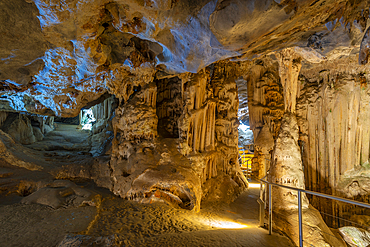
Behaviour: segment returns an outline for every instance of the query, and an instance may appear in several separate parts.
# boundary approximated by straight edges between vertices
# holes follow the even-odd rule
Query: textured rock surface
[[[367,231],[353,227],[341,227],[339,230],[341,234],[349,245],[354,247],[367,246],[370,244],[370,233]]]
[[[178,77],[155,79],[155,83],[143,84],[134,91],[127,101],[120,99],[121,104],[117,109],[113,125],[115,136],[113,143],[111,165],[114,184],[114,193],[126,198],[147,202],[158,200],[177,204],[184,208],[199,210],[201,198],[206,199],[224,188],[212,187],[213,181],[225,176],[231,182],[224,187],[229,187],[235,192],[229,193],[220,191],[218,200],[230,200],[246,187],[247,183],[238,166],[237,119],[238,101],[235,81],[230,64],[226,63],[219,63],[196,74],[183,74]],[[230,76],[224,74],[225,69],[230,71]]]
[[[303,51],[309,56],[316,53],[334,57],[352,50],[361,43],[362,33],[366,27],[366,13],[367,1],[356,2],[327,0],[294,2],[241,0],[225,1],[136,1],[116,1],[96,0],[87,2],[76,0],[61,3],[41,0],[29,1],[18,0],[10,2],[3,0],[1,4],[2,8],[1,31],[2,35],[0,59],[0,78],[3,90],[1,108],[8,110],[27,111],[42,114],[54,114],[64,116],[76,116],[81,108],[96,100],[108,90],[107,85],[111,83],[122,83],[115,76],[114,70],[119,69],[125,71],[132,77],[140,76],[138,70],[142,70],[144,62],[149,62],[167,72],[196,72],[213,62],[230,57],[241,56],[243,59],[258,54],[263,54],[289,46],[299,45],[303,47],[308,46],[312,52]]]
[[[298,76],[298,82],[299,86],[296,112],[297,116],[299,132],[299,143],[305,175],[305,184],[307,189],[349,198],[365,202],[369,201],[368,195],[369,191],[368,184],[369,179],[368,170],[369,149],[368,110],[369,106],[367,76],[368,66],[358,65],[358,54],[349,54],[334,58],[330,57],[316,64],[309,62],[304,58],[302,62],[302,68]],[[274,55],[257,59],[250,65],[249,82],[250,98],[257,99],[249,102],[251,128],[257,137],[261,127],[267,124],[275,140],[280,127],[283,99],[282,86],[279,79],[272,76],[277,86],[275,90],[269,91],[264,79],[265,74],[276,75],[278,68]],[[367,228],[368,224],[358,219],[366,214],[364,209],[355,207],[330,200],[321,199],[317,197],[310,197],[310,203],[320,211],[324,212],[323,217],[326,223],[332,227],[347,225],[347,221],[354,215],[360,216],[353,220]],[[270,100],[268,92],[274,93],[274,104],[265,104]],[[258,164],[263,166],[262,154],[257,152]],[[336,217],[345,218],[339,221]],[[261,90],[260,84],[266,90]],[[281,106],[277,109],[275,105]],[[258,73],[250,73],[254,71]]]
[[[369,113],[369,99],[367,81],[367,67],[358,66],[355,56],[351,56],[332,62],[328,61],[312,68],[303,69],[301,79],[302,90],[300,99],[298,100],[297,113],[299,121],[303,161],[305,167],[306,187],[315,191],[351,198],[369,203],[367,185],[368,181],[367,164],[369,157],[369,143],[370,137],[368,117]],[[339,203],[313,198],[312,202],[320,211],[348,219],[352,213],[353,207]],[[338,227],[346,225],[345,221],[337,221],[332,217],[324,216],[329,225]]]
[[[92,192],[89,191],[78,186],[70,181],[64,180],[55,180],[52,184],[47,187],[42,188],[38,190],[30,195],[25,197],[20,202],[26,204],[36,203],[44,205],[49,206],[55,209],[62,207],[76,206],[75,207],[81,206],[84,204],[92,206],[95,206],[95,204],[92,200],[93,196]]]
[[[143,202],[162,201],[188,209],[200,210],[200,201],[231,200],[248,185],[238,167],[238,116],[243,124],[249,123],[256,143],[253,177],[258,178],[265,176],[269,168],[276,181],[294,186],[369,202],[369,173],[370,141],[368,76],[369,30],[369,1],[302,0],[298,1],[216,0],[189,1],[149,0],[96,0],[90,1],[0,0],[0,151],[2,159],[19,167],[48,172],[56,179],[87,178],[123,197]],[[78,117],[82,110],[90,107],[97,120],[90,134],[61,125],[54,131],[53,117]],[[366,211],[331,202],[309,198],[317,210],[337,216],[366,215]],[[326,228],[317,212],[311,212],[304,197],[307,222],[311,218],[315,233]],[[277,192],[285,201],[286,207],[293,207],[294,193],[286,194]],[[325,216],[328,225],[339,227],[341,223]],[[323,243],[333,241],[318,234]],[[293,237],[297,232],[288,229]],[[275,153],[270,152],[275,144]]]
[[[301,57],[294,49],[286,49],[275,55],[278,62],[279,78],[275,79],[275,92],[271,90],[268,95],[266,89],[262,90],[262,94],[258,94],[259,90],[251,90],[253,96],[257,93],[256,97],[257,104],[265,103],[261,106],[262,109],[267,108],[267,111],[257,112],[250,120],[255,124],[254,127],[263,121],[263,128],[258,133],[255,144],[261,167],[265,169],[266,165],[264,161],[261,162],[261,158],[271,159],[272,163],[269,169],[268,178],[271,182],[301,189],[305,189],[305,180],[302,162],[301,150],[298,142],[299,138],[299,127],[296,115],[296,99],[300,92],[300,85],[298,82],[298,78],[301,66]],[[293,190],[285,189],[273,186],[272,191],[273,196],[274,220],[275,227],[281,231],[287,233],[291,240],[298,244],[298,227],[297,220],[291,215],[297,215],[298,211],[298,192]],[[333,235],[331,231],[326,225],[318,211],[309,206],[309,201],[305,194],[302,194],[302,206],[306,231],[304,241],[308,244],[319,246],[345,246],[345,244],[331,235]],[[280,108],[277,109],[277,117],[270,113],[272,107],[267,105],[268,97],[272,97],[285,104],[284,110]],[[265,68],[259,65],[252,65],[252,70],[257,71],[256,81],[260,82],[261,75]],[[273,128],[278,134],[274,143],[273,133],[271,133],[269,126],[275,127],[274,121],[280,122],[277,129]],[[283,92],[282,97],[276,92],[276,88]],[[284,115],[280,118],[278,114],[284,111]],[[273,146],[273,151],[271,157],[269,153]],[[277,78],[272,76],[270,71],[270,78]],[[263,60],[268,62],[269,57]],[[275,68],[270,65],[270,70]],[[258,176],[264,176],[263,172]],[[264,64],[262,60],[260,63]]]

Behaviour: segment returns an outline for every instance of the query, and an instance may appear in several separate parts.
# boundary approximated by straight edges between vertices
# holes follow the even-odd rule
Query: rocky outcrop
[[[27,114],[23,114],[1,111],[0,114],[0,129],[7,133],[17,142],[23,144],[31,144],[37,141],[41,141],[46,133],[54,129],[54,117],[31,115]]]
[[[370,243],[370,233],[367,231],[354,227],[341,227],[339,230],[341,235],[342,235],[345,240],[351,247],[368,246]]]
[[[268,113],[264,112],[251,116],[250,121],[258,125],[263,118],[265,124],[260,132],[259,130],[256,140],[256,150],[259,150],[259,156],[265,158],[270,158],[268,151],[273,147],[273,151],[271,156],[272,160],[267,179],[271,182],[295,188],[305,189],[305,180],[300,147],[298,143],[299,135],[298,121],[296,115],[296,99],[299,94],[300,85],[298,82],[298,78],[301,66],[301,57],[293,49],[286,49],[276,55],[278,61],[280,81],[277,81],[277,88],[280,89],[279,84],[281,83],[283,89],[284,109],[279,111],[285,112],[281,119],[275,117],[275,121],[280,121],[274,145],[273,144],[273,134],[270,130],[272,121]],[[299,234],[298,233],[298,221],[291,215],[297,215],[298,211],[298,191],[273,186],[272,191],[273,199],[272,203],[274,218],[274,226],[281,231],[287,233],[291,240],[298,245]],[[318,211],[309,206],[308,198],[302,192],[302,206],[305,232],[304,241],[307,244],[315,244],[315,246],[344,246],[344,243],[331,236],[331,231],[326,225]],[[263,90],[261,95],[252,89],[253,96],[262,103],[266,102],[269,95],[264,93],[268,90]],[[258,72],[263,71],[264,67],[260,66],[256,68]],[[269,110],[269,106],[263,105],[261,107]],[[257,78],[262,76],[257,74]],[[259,117],[254,119],[255,116]]]
[[[110,165],[113,172],[113,192],[123,197],[137,200],[142,202],[163,201],[185,208],[199,210],[201,200],[213,195],[216,189],[220,190],[218,199],[230,200],[247,186],[247,182],[240,171],[238,163],[237,129],[238,123],[237,117],[238,101],[235,80],[230,70],[230,77],[222,72],[233,68],[227,63],[221,63],[194,74],[183,74],[177,77],[162,77],[146,84],[140,85],[126,100],[120,99],[121,103],[117,109],[113,124],[115,138],[113,142],[112,157]],[[235,192],[231,194],[211,186],[213,182],[223,177]]]
[[[93,199],[94,194],[88,190],[80,187],[70,181],[66,180],[56,180],[50,184],[46,187],[44,187],[29,195],[25,197],[20,202],[24,204],[29,204],[36,203],[45,205],[49,206],[54,209],[62,207],[66,208],[72,206],[76,207],[80,206],[85,205],[95,206],[95,204],[92,199]]]

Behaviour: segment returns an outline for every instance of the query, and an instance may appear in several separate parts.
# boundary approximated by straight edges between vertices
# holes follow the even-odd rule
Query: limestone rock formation
[[[235,187],[235,194],[221,193],[220,197],[228,201],[245,188],[247,183],[238,166],[237,157],[238,153],[237,142],[237,119],[238,101],[235,81],[222,73],[226,69],[230,69],[229,64],[220,63],[209,69],[205,69],[196,74],[185,74],[180,77],[172,77],[154,80],[157,82],[142,85],[125,101],[121,99],[122,104],[116,109],[116,116],[113,122],[115,137],[113,142],[111,166],[113,173],[113,191],[120,196],[145,202],[150,202],[154,200],[166,200],[173,204],[183,207],[196,210],[200,210],[200,201],[215,193],[215,188],[210,185],[224,175],[233,182],[228,186]]]
[[[343,236],[345,240],[349,245],[354,247],[361,246],[368,246],[370,243],[370,233],[367,231],[353,227],[343,227],[339,229],[340,232]]]
[[[270,155],[270,153],[274,148],[274,140],[272,135],[269,129],[268,125],[264,125],[258,135],[254,143],[256,153],[258,153],[259,162],[259,166],[253,165],[253,169],[258,172],[257,178],[262,178],[266,176],[267,172],[270,168],[270,166],[266,166],[270,164],[271,153]]]
[[[367,189],[362,188],[366,183],[366,166],[369,155],[368,147],[369,139],[368,109],[369,99],[367,83],[367,75],[362,72],[365,68],[358,66],[354,57],[333,62],[329,61],[311,68],[302,70],[301,83],[303,87],[297,108],[297,114],[299,118],[300,134],[304,166],[305,166],[306,187],[315,191],[351,198],[355,198],[368,203]],[[343,217],[351,211],[353,207],[330,201],[325,201],[313,198],[312,202],[319,210],[337,217]],[[340,227],[343,222],[339,223],[332,217],[325,216],[326,221],[332,226]],[[364,170],[362,178],[357,177]],[[311,83],[315,81],[316,85]]]
[[[296,118],[294,114],[286,112],[283,117],[278,137],[275,144],[273,155],[273,163],[270,169],[269,177],[272,182],[289,186],[301,189],[305,189],[304,182],[304,174],[302,166],[300,151],[298,144],[298,127]],[[292,205],[295,209],[297,205],[298,192],[276,187],[273,189],[273,193],[276,198],[273,203],[274,208],[282,209],[289,209]],[[305,195],[302,193],[302,206],[306,209],[308,206],[308,201]]]
[[[280,79],[284,90],[284,100],[285,112],[281,120],[281,124],[275,144],[272,156],[272,163],[269,171],[268,178],[270,182],[300,189],[305,189],[305,181],[300,148],[298,144],[299,133],[298,122],[296,116],[296,99],[299,93],[298,77],[301,66],[300,56],[290,49],[287,49],[278,54],[279,70]],[[298,245],[298,223],[291,215],[298,213],[298,191],[279,187],[273,185],[271,193],[274,195],[272,206],[275,210],[275,226],[280,230],[287,233],[294,242]],[[331,236],[332,234],[330,230],[325,224],[321,216],[317,210],[310,208],[308,199],[303,192],[301,195],[301,208],[305,215],[305,223],[311,227],[310,231],[306,232],[304,241],[307,245],[314,244],[318,246],[345,246],[342,242]],[[269,143],[263,144],[268,148],[271,144]]]
[[[238,123],[250,124],[255,144],[255,154],[252,177],[258,179],[269,173],[269,181],[369,202],[370,115],[369,70],[369,1],[339,0],[260,1],[256,0],[90,0],[51,1],[47,0],[0,0],[0,161],[30,170],[46,172],[55,179],[90,179],[121,197],[146,203],[158,201],[196,211],[200,210],[201,202],[230,201],[249,186],[238,165]],[[335,217],[359,218],[367,212],[355,207],[303,195],[304,216],[311,234],[308,241],[339,246],[343,243],[322,234],[330,231],[325,224],[337,228],[343,225]],[[276,210],[291,215],[278,218],[275,226],[284,231],[296,242],[297,238],[293,215],[296,211],[296,192],[274,189]],[[90,123],[91,131],[80,130],[86,119]],[[74,118],[58,125],[53,121]],[[59,192],[46,188],[38,192],[52,191],[56,196]],[[52,199],[60,206],[64,198]],[[79,125],[71,126],[67,124],[79,120]],[[322,218],[314,208],[324,213]]]
[[[51,207],[55,209],[62,207],[75,206],[79,206],[85,204],[91,205],[95,205],[91,198],[93,198],[92,193],[85,189],[79,187],[75,184],[69,181],[55,180],[50,186],[46,187],[40,189],[28,196],[23,198],[21,202],[25,204],[36,203],[46,205]]]

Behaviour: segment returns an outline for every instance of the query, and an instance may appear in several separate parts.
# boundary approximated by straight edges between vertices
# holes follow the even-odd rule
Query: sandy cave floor
[[[231,204],[204,205],[199,213],[157,203],[151,204],[142,204],[116,197],[108,190],[96,187],[94,183],[88,180],[73,180],[77,188],[89,193],[88,203],[83,203],[79,206],[72,203],[67,203],[55,209],[49,206],[38,204],[25,204],[20,201],[31,193],[28,189],[28,180],[34,183],[49,183],[53,181],[53,177],[46,170],[40,171],[31,171],[8,164],[0,158],[0,246],[127,246],[272,246],[293,246],[288,238],[275,233],[270,237],[267,230],[258,227],[258,200],[259,188],[251,188],[242,194]],[[39,152],[47,165],[49,156],[58,158],[67,157],[66,146],[71,151],[76,153],[84,151],[87,137],[86,131],[72,134],[75,128],[68,126],[59,126],[59,130],[52,132],[41,142],[29,146],[31,152]],[[52,150],[45,150],[50,144],[54,145]],[[84,157],[85,153],[80,153],[80,158]],[[70,193],[68,189],[62,193]]]
[[[256,198],[258,194],[258,189],[251,189],[243,194],[233,203],[229,205],[216,205],[203,208],[200,213],[191,212],[181,209],[177,209],[161,204],[155,204],[145,205],[115,197],[106,190],[89,188],[99,192],[97,200],[101,200],[100,205],[77,207],[53,209],[47,206],[36,204],[27,205],[19,203],[15,203],[8,205],[0,205],[0,246],[113,246],[117,244],[123,246],[272,246],[293,246],[288,239],[277,234],[269,235],[266,229],[259,228],[256,220],[258,209]],[[88,187],[93,185],[89,183],[84,184]],[[78,186],[84,186],[82,182]],[[3,199],[2,204],[7,201]],[[74,243],[78,245],[67,245]]]

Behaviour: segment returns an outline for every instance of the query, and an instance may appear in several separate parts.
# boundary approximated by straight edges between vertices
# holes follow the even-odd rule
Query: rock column
[[[296,106],[296,98],[299,93],[298,76],[301,68],[300,59],[292,49],[286,49],[277,54],[279,65],[279,74],[284,90],[284,98],[285,112],[282,119],[279,133],[275,143],[275,147],[273,153],[273,161],[269,175],[269,181],[280,184],[301,189],[305,189],[304,176],[304,172],[302,168],[302,161],[300,149],[298,142],[299,134],[297,120],[295,112]],[[298,192],[294,190],[283,189],[275,186],[272,191],[273,205],[273,216],[274,228],[286,233],[296,245],[299,245],[298,203]],[[309,205],[309,201],[304,193],[302,193],[303,223],[303,228],[304,246],[345,246],[345,244],[336,238],[329,228],[326,225],[318,211]]]
[[[298,77],[301,66],[300,59],[291,49],[286,49],[277,54],[279,65],[279,73],[284,91],[284,100],[285,112],[282,119],[279,133],[275,143],[275,148],[273,154],[273,164],[270,170],[270,181],[292,187],[303,189],[305,189],[304,178],[304,173],[302,167],[302,162],[300,148],[298,144],[299,133],[297,121],[295,113],[297,95],[299,91],[298,84]],[[280,208],[284,209],[291,208],[297,208],[297,202],[298,192],[294,190],[290,191],[276,187],[273,189],[274,195],[278,199],[274,201],[274,208]],[[307,208],[308,204],[307,198],[304,194],[303,199],[303,206]]]

